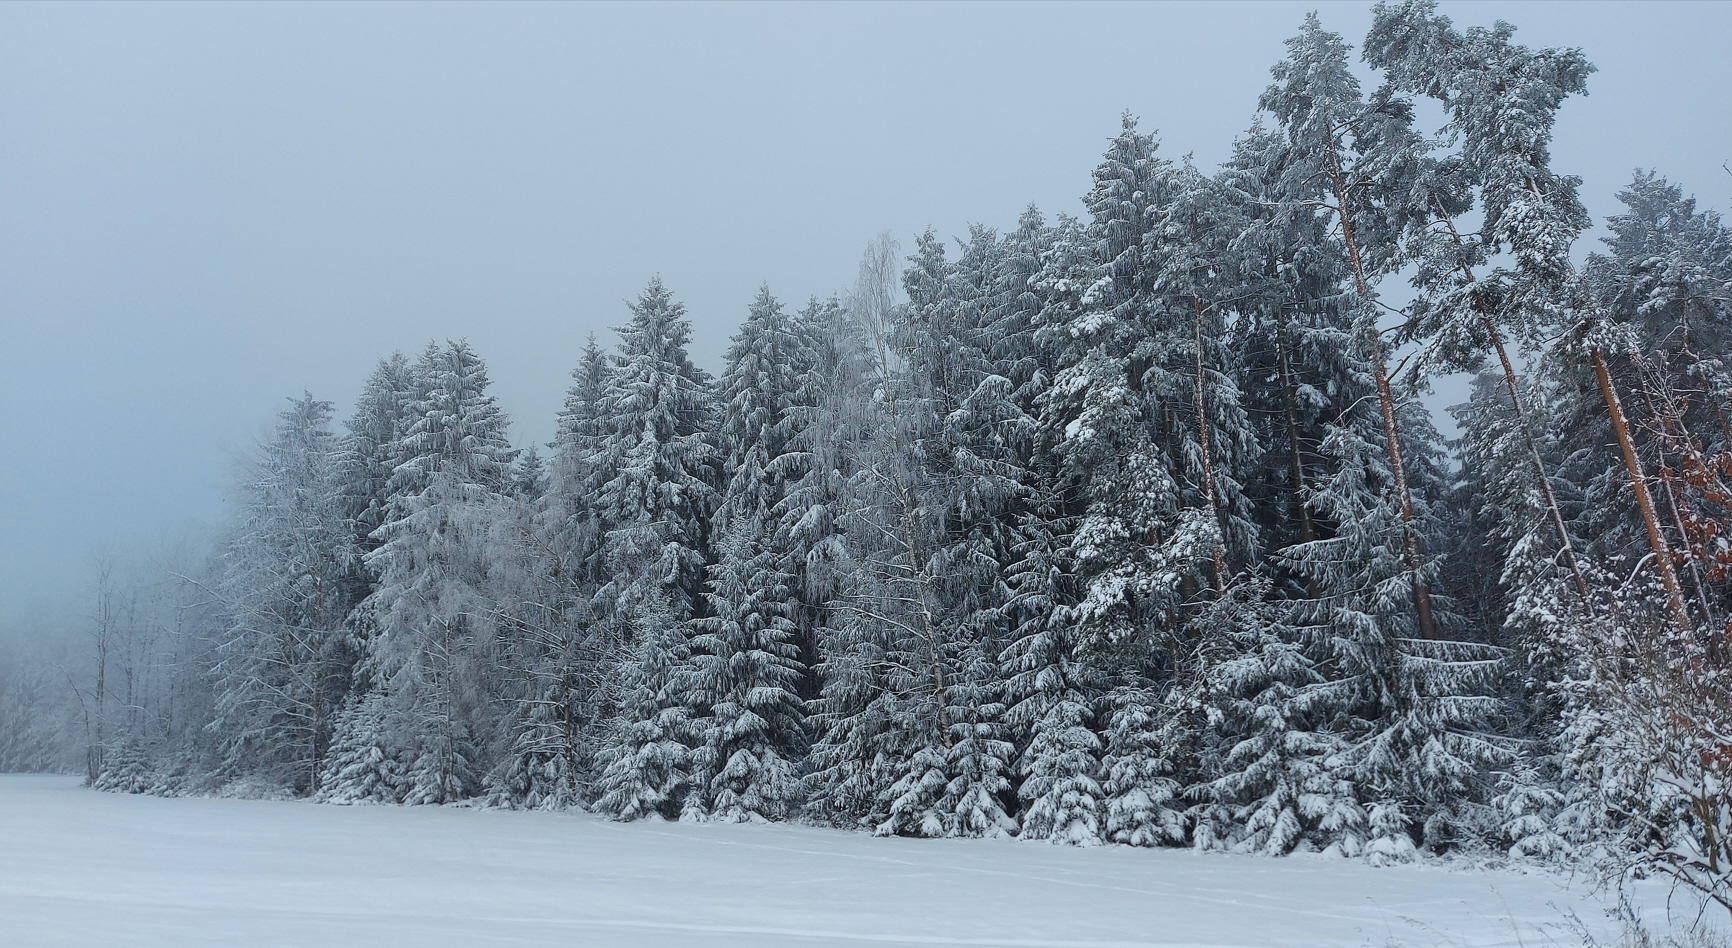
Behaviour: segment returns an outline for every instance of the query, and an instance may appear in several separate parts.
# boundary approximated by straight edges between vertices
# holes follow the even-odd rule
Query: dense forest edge
[[[1576,178],[1550,167],[1553,121],[1595,70],[1580,50],[1520,46],[1510,25],[1460,29],[1426,0],[1378,5],[1360,57],[1379,83],[1367,92],[1344,39],[1307,17],[1228,160],[1213,174],[1168,158],[1128,114],[1093,173],[1081,218],[1026,210],[1011,230],[871,242],[851,293],[789,306],[762,289],[714,377],[691,362],[686,311],[658,276],[629,305],[614,349],[584,348],[548,451],[512,447],[481,356],[460,340],[381,359],[340,431],[330,401],[295,398],[251,459],[217,549],[136,578],[101,571],[77,653],[22,642],[0,645],[0,770],[73,770],[104,791],[588,810],[622,820],[807,821],[888,835],[1024,839],[1264,853],[1327,852],[1386,864],[1446,853],[1594,869],[1609,880],[1658,875],[1732,910],[1732,368],[1732,227],[1658,174],[1638,171],[1593,249]],[[1421,401],[1433,379],[1475,374],[1447,441]],[[1416,104],[1442,111],[1442,129],[1421,130]]]

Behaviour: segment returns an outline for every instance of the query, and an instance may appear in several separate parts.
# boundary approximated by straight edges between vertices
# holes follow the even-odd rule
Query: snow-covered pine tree
[[[1569,690],[1567,807],[1559,814],[1560,829],[1598,843],[1615,872],[1660,872],[1732,908],[1724,868],[1729,855],[1722,828],[1732,821],[1731,773],[1719,727],[1732,703],[1727,681],[1728,533],[1732,528],[1732,452],[1728,452],[1720,365],[1732,286],[1732,232],[1662,179],[1640,174],[1620,197],[1629,211],[1610,220],[1609,254],[1591,254],[1575,287],[1583,323],[1549,354],[1558,375],[1566,422],[1619,447],[1618,453],[1581,451],[1571,461],[1585,487],[1584,517],[1602,529],[1593,538],[1622,579],[1606,608],[1606,619],[1571,643],[1581,668]],[[1594,381],[1571,390],[1568,383],[1585,375]]]
[[[1528,479],[1547,516],[1543,528],[1580,601],[1572,608],[1586,615],[1589,591],[1536,434],[1505,339],[1530,348],[1556,333],[1560,292],[1571,271],[1570,246],[1590,221],[1576,194],[1580,179],[1556,174],[1550,167],[1549,143],[1556,114],[1566,96],[1583,93],[1591,67],[1577,49],[1530,49],[1509,42],[1514,28],[1503,22],[1491,30],[1475,28],[1462,33],[1427,0],[1410,0],[1397,6],[1379,5],[1366,45],[1366,60],[1384,71],[1395,89],[1440,100],[1450,117],[1445,132],[1459,143],[1459,152],[1443,163],[1429,163],[1407,200],[1418,205],[1408,217],[1407,255],[1419,262],[1413,281],[1421,295],[1410,308],[1402,338],[1423,343],[1413,367],[1416,378],[1434,371],[1477,370],[1488,355],[1496,355],[1517,435],[1524,440],[1528,466],[1508,473]],[[1470,230],[1459,220],[1476,203],[1482,213],[1477,229]],[[1492,256],[1508,251],[1516,265],[1489,266]],[[1531,556],[1536,540],[1523,545]]]
[[[213,724],[224,753],[217,772],[224,781],[258,781],[268,788],[316,795],[336,714],[344,700],[353,659],[344,625],[350,584],[359,557],[344,517],[335,438],[330,428],[332,404],[305,395],[281,413],[275,431],[248,466],[236,528],[224,557],[220,593],[232,623],[219,644],[215,676],[217,720]]]
[[[1410,199],[1432,177],[1424,143],[1412,131],[1412,107],[1387,86],[1365,99],[1346,64],[1346,45],[1311,16],[1290,46],[1261,105],[1280,122],[1285,143],[1275,156],[1278,215],[1293,221],[1309,215],[1337,226],[1315,252],[1340,260],[1351,288],[1340,324],[1353,344],[1340,348],[1354,399],[1328,426],[1320,451],[1323,468],[1307,496],[1318,538],[1280,551],[1279,560],[1309,586],[1292,619],[1319,649],[1313,656],[1342,703],[1328,715],[1351,749],[1337,758],[1369,809],[1368,850],[1378,858],[1404,858],[1422,836],[1430,846],[1449,846],[1480,826],[1488,765],[1507,758],[1507,748],[1486,735],[1498,705],[1488,693],[1499,653],[1490,647],[1442,640],[1451,618],[1432,596],[1439,564],[1422,545],[1443,480],[1434,430],[1410,392],[1390,381],[1378,325],[1377,280],[1401,264],[1404,245],[1399,239],[1420,212]],[[1408,593],[1405,610],[1392,593],[1404,584]]]
[[[1376,282],[1401,263],[1398,239],[1413,211],[1406,199],[1423,175],[1426,145],[1412,130],[1412,106],[1383,88],[1367,100],[1347,63],[1347,46],[1338,34],[1325,31],[1315,14],[1309,14],[1297,36],[1287,41],[1288,57],[1272,69],[1274,81],[1260,99],[1260,107],[1276,119],[1287,142],[1279,160],[1282,200],[1295,212],[1316,213],[1318,208],[1336,223],[1333,252],[1344,261],[1353,293],[1349,312],[1364,364],[1370,369],[1391,481],[1399,509],[1402,560],[1407,570],[1419,637],[1438,637],[1412,488],[1409,480],[1399,419],[1399,400],[1389,378],[1380,326]]]

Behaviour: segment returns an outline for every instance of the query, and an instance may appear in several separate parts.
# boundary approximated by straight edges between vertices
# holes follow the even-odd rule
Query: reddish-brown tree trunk
[[[1641,463],[1632,441],[1626,416],[1602,351],[1596,347],[1590,350],[1590,356],[1597,380],[1612,420],[1614,429],[1644,524],[1673,619],[1681,632],[1689,633],[1691,627],[1668,542],[1664,536]]]
[[[1438,637],[1429,588],[1421,573],[1422,559],[1412,500],[1396,421],[1395,402],[1388,378],[1384,349],[1375,322],[1371,321],[1366,328],[1368,355],[1373,367],[1387,450],[1401,517],[1404,562],[1409,572],[1420,638],[1433,639]],[[1348,187],[1337,157],[1331,148],[1329,171],[1345,248],[1358,297],[1362,305],[1369,306],[1372,301],[1370,287],[1356,235]]]

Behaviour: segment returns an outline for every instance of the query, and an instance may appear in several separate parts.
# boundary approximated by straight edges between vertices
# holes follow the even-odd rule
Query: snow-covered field
[[[1275,859],[1109,848],[1082,851],[1037,843],[884,839],[808,827],[613,823],[586,815],[125,796],[86,791],[68,777],[2,775],[0,779],[0,946],[415,946],[824,946],[867,945],[1116,946],[1538,946],[1549,932],[1564,940],[1563,911],[1602,926],[1605,914],[1587,887],[1544,874],[1454,871],[1430,865],[1379,869],[1322,857]]]

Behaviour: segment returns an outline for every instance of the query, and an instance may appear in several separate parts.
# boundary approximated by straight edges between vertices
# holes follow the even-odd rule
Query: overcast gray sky
[[[791,302],[845,287],[864,243],[877,232],[962,234],[971,220],[1005,227],[1030,200],[1048,211],[1078,211],[1089,173],[1126,108],[1162,134],[1165,153],[1215,164],[1248,122],[1282,44],[1310,8],[1354,42],[1364,35],[1370,3],[938,5],[90,4],[0,3],[0,609],[76,590],[97,547],[130,547],[221,513],[232,460],[303,387],[345,409],[378,356],[446,337],[467,337],[487,360],[518,442],[545,441],[583,338],[624,321],[624,301],[658,271],[690,307],[698,361],[712,368],[760,281]],[[1445,3],[1459,24],[1512,20],[1528,45],[1581,45],[1601,70],[1559,121],[1555,166],[1583,177],[1589,209],[1602,217],[1635,166],[1654,166],[1718,209],[1728,206],[1732,152],[1732,3]]]

